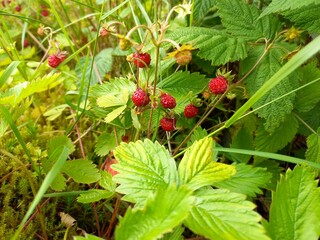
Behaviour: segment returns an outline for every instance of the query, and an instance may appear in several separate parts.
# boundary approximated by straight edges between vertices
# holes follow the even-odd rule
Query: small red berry
[[[113,159],[107,159],[107,162],[104,169],[105,169],[105,171],[109,172],[112,176],[116,176],[114,175],[118,174],[118,172],[112,169],[112,165],[117,163],[116,159],[112,158]]]
[[[46,9],[45,9],[41,11],[41,15],[44,17],[50,16],[49,15],[49,11]]]
[[[134,65],[140,68],[144,68],[150,65],[151,59],[150,55],[147,53],[141,53],[135,52],[133,55],[133,61]]]
[[[186,118],[192,118],[198,115],[199,110],[198,107],[192,104],[188,104],[185,108],[184,110],[184,114]]]
[[[132,96],[132,100],[135,106],[139,107],[143,107],[147,105],[150,101],[149,95],[145,91],[140,88],[136,89]]]
[[[24,45],[23,43],[24,47],[25,48],[29,46],[29,42],[28,39],[24,39]]]
[[[22,8],[20,4],[16,6],[15,9],[18,13],[19,12],[23,9]]]
[[[110,34],[110,30],[109,32],[106,28],[102,27],[99,32],[99,36],[104,37],[104,36],[108,36]]]
[[[6,5],[11,3],[11,0],[2,0],[2,6],[5,7],[6,7]]]
[[[48,65],[53,68],[55,68],[59,66],[66,58],[66,56],[65,52],[60,52],[49,56],[48,59]]]
[[[175,129],[176,119],[177,118],[171,118],[163,117],[160,121],[160,125],[163,130],[169,132],[173,131]]]
[[[213,78],[211,79],[208,85],[210,90],[213,94],[222,94],[226,91],[228,87],[228,83],[226,79],[222,76],[217,76],[219,77]]]
[[[169,94],[165,93],[160,96],[160,101],[161,105],[165,108],[172,109],[176,106],[176,101],[174,97]]]

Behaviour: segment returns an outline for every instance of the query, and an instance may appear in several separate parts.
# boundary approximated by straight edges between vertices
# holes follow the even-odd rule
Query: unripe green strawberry
[[[160,121],[160,125],[163,130],[169,132],[173,131],[175,129],[176,119],[177,118],[173,118],[163,117]]]
[[[176,101],[174,97],[169,94],[165,93],[160,96],[160,103],[164,108],[173,109],[176,105]]]
[[[198,107],[192,104],[188,104],[185,108],[184,110],[184,114],[186,118],[192,118],[198,115],[199,111]]]
[[[208,85],[210,90],[213,94],[222,94],[226,91],[228,87],[228,83],[225,77],[221,76],[217,76],[216,78],[212,78],[209,83]]]
[[[123,37],[121,39],[120,37],[119,44],[119,48],[124,51],[128,50],[128,48],[129,50],[131,46],[131,42],[127,39]]]
[[[132,100],[135,106],[139,107],[143,107],[147,105],[150,101],[149,95],[145,91],[140,88],[139,88],[133,93],[132,98]]]
[[[133,55],[133,64],[138,67],[140,68],[144,68],[149,66],[151,61],[151,58],[149,54],[147,53],[143,53],[135,52]]]

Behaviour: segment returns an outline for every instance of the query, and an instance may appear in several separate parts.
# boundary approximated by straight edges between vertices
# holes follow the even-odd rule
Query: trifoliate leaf
[[[315,133],[312,133],[307,139],[307,144],[308,148],[306,152],[306,160],[314,162],[320,163],[320,128],[317,129],[319,130]]]
[[[276,18],[272,16],[268,16],[263,18],[258,19],[260,13],[258,9],[252,4],[248,4],[241,0],[216,0],[217,5],[218,9],[218,13],[221,18],[222,23],[224,27],[226,27],[228,33],[234,36],[243,37],[250,40],[257,40],[261,38],[265,38],[269,39],[273,38],[275,34],[279,31],[281,27],[280,23]]]
[[[235,165],[236,169],[236,174],[228,179],[220,182],[215,183],[214,186],[230,190],[232,192],[242,193],[251,197],[255,197],[258,194],[264,193],[259,188],[265,188],[267,183],[268,183],[272,176],[272,174],[268,172],[265,168],[255,167],[241,163]]]
[[[287,240],[301,239],[316,240],[319,238],[320,222],[317,216],[320,216],[320,206],[319,202],[320,196],[320,192],[317,188],[318,182],[314,180],[315,176],[308,167],[296,166],[293,171],[289,169],[284,176],[282,176],[276,190],[272,197],[272,202],[270,210],[269,224],[268,229],[272,239]]]
[[[197,54],[200,58],[205,59],[211,61],[213,65],[221,65],[231,61],[231,62],[243,59],[247,56],[247,47],[245,39],[241,38],[238,38],[227,35],[224,31],[198,27],[189,27],[185,28],[181,27],[181,28],[176,29],[167,35],[167,37],[176,41],[179,43],[186,43],[190,44],[194,47],[199,49]]]
[[[195,193],[196,201],[195,206],[192,208],[188,217],[184,222],[187,227],[195,233],[206,237],[206,238],[218,240],[234,239],[241,240],[271,240],[265,233],[265,229],[258,223],[262,220],[258,213],[254,211],[255,205],[251,202],[245,200],[247,196],[236,193],[232,193],[226,190],[218,189],[201,189]]]
[[[290,114],[285,119],[280,125],[278,128],[276,128],[274,132],[270,134],[265,130],[263,120],[260,121],[256,132],[256,136],[255,141],[256,149],[260,151],[271,152],[276,152],[284,147],[293,139],[297,132],[299,125],[298,121],[294,115]]]
[[[282,14],[291,21],[295,23],[296,26],[302,29],[307,31],[312,34],[319,34],[320,32],[320,19],[319,14],[320,8],[320,4],[314,5],[316,4],[309,4],[311,5],[304,6],[297,9],[292,10],[283,12]]]
[[[67,161],[63,167],[62,171],[72,178],[76,182],[81,183],[85,183],[89,184],[98,181],[101,177],[99,172],[95,165],[89,160],[79,159],[81,160],[75,160]]]
[[[297,71],[282,81],[260,99],[257,103],[253,105],[254,110],[266,104],[269,104],[256,111],[258,115],[266,120],[265,125],[266,130],[271,133],[285,120],[286,115],[292,111],[295,98],[295,92],[270,104],[267,103],[295,89],[299,86],[299,75]],[[284,53],[280,48],[286,46],[279,46],[279,48],[275,47],[269,50],[260,63],[245,80],[249,96],[251,96],[273,75],[282,67],[281,60]],[[254,66],[265,50],[264,46],[256,46],[250,53],[249,57],[242,62],[242,74],[246,74]],[[289,45],[285,47],[291,47]]]
[[[320,89],[320,81],[319,81],[305,87],[297,92],[297,96],[295,104],[295,109],[296,109],[300,112],[307,112],[314,108],[316,105],[320,100],[320,91],[315,91],[315,89]],[[315,80],[320,80],[320,71],[318,67],[317,66],[317,61],[316,63],[315,61],[310,63],[302,68],[302,79],[300,85],[302,86]]]
[[[172,231],[177,226],[186,218],[192,206],[193,198],[189,189],[185,187],[181,187],[177,188],[173,185],[164,189],[158,189],[154,195],[152,194],[147,200],[143,209],[135,208],[128,208],[128,209],[124,217],[120,219],[120,223],[116,230],[115,235],[116,239],[134,240],[138,239],[142,240],[157,239],[165,233]]]
[[[132,202],[144,201],[145,199],[157,189],[161,188],[165,188],[171,183],[177,183],[178,179],[176,167],[176,163],[167,150],[157,142],[154,143],[147,139],[143,141],[131,142],[129,144],[121,143],[120,146],[115,149],[114,153],[115,157],[118,162],[117,164],[113,164],[112,168],[120,173],[113,177],[115,181],[121,185],[117,189],[118,192],[126,195],[122,199]]]
[[[82,193],[77,199],[78,202],[85,204],[99,201],[102,199],[107,199],[111,198],[114,194],[114,192],[106,191],[108,190],[94,189],[89,189],[86,193]]]
[[[186,152],[179,165],[178,172],[179,172],[180,182],[187,185],[190,189],[195,190],[204,186],[208,186],[212,185],[216,182],[222,181],[229,178],[236,173],[234,166],[229,165],[216,162],[212,160],[213,142],[212,138],[207,137],[199,141],[196,141]]]
[[[273,13],[282,12],[286,10],[289,10],[300,9],[301,7],[319,3],[318,0],[302,0],[304,1],[298,0],[273,0],[269,5],[263,12],[260,17]]]
[[[114,133],[103,133],[98,137],[96,146],[95,147],[95,153],[99,156],[105,156],[112,150],[117,146],[117,142]]]

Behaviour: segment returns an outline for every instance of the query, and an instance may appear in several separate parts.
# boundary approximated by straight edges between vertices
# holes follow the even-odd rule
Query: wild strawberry
[[[165,93],[160,96],[160,101],[161,105],[165,108],[172,109],[176,106],[176,101],[174,97],[169,94]]]
[[[44,17],[50,16],[49,15],[49,11],[46,9],[45,9],[41,11],[41,15]]]
[[[169,132],[173,131],[175,129],[176,119],[177,118],[173,118],[163,117],[160,121],[160,125],[163,130]]]
[[[143,53],[135,52],[133,55],[133,61],[134,65],[140,68],[144,68],[149,66],[151,61],[151,58],[149,54],[147,53]]]
[[[19,12],[23,9],[22,8],[20,4],[16,6],[15,9],[18,13]]]
[[[6,7],[6,5],[11,3],[11,0],[2,0],[2,2],[1,2],[3,7]]]
[[[125,37],[121,37],[123,38],[120,38],[119,43],[119,48],[124,51],[129,50],[131,46],[131,42],[127,39]]]
[[[179,52],[174,56],[176,60],[177,64],[178,64],[182,66],[186,65],[190,63],[192,59],[192,54],[190,50],[184,50],[180,52]]]
[[[23,43],[24,47],[25,48],[29,46],[29,42],[28,39],[24,39],[24,45]]]
[[[107,162],[104,169],[105,169],[105,171],[109,172],[112,176],[116,176],[114,175],[118,174],[118,172],[112,169],[112,165],[116,163],[117,163],[116,159],[112,158],[113,159],[107,159]]]
[[[147,105],[150,101],[149,95],[143,90],[140,88],[136,89],[132,96],[132,100],[135,106],[139,107],[143,107]]]
[[[185,108],[184,110],[184,114],[186,118],[192,118],[198,115],[199,110],[198,107],[192,104],[188,104]]]
[[[108,36],[110,33],[106,28],[102,27],[99,32],[99,36],[104,37],[104,36]]]
[[[226,91],[228,87],[228,83],[225,77],[221,76],[217,76],[219,77],[213,78],[211,79],[208,85],[210,90],[213,94],[222,94]]]
[[[66,52],[58,52],[58,53],[51,55],[48,57],[48,65],[53,68],[55,68],[59,66],[66,58]]]

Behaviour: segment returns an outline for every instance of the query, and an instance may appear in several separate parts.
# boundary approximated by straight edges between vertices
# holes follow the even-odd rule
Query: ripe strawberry
[[[49,11],[46,9],[45,9],[41,11],[41,15],[44,17],[50,16],[49,15]]]
[[[184,110],[184,114],[186,118],[192,118],[198,115],[199,110],[198,107],[192,104],[188,104],[185,108]]]
[[[225,77],[221,76],[217,76],[216,78],[212,78],[209,83],[208,85],[210,90],[213,94],[222,94],[226,91],[228,87],[228,83]]]
[[[136,89],[132,96],[132,100],[135,106],[139,107],[143,107],[147,105],[150,101],[149,95],[143,90],[140,88]]]
[[[151,59],[150,55],[147,53],[143,53],[135,52],[133,55],[133,61],[134,65],[140,68],[144,68],[150,65]]]
[[[19,12],[23,9],[22,8],[20,4],[16,6],[15,9],[18,13]]]
[[[55,68],[59,66],[66,58],[66,52],[58,52],[58,53],[51,55],[48,57],[48,65],[53,68]]]
[[[116,159],[112,158],[113,159],[107,159],[107,165],[106,163],[104,170],[105,168],[105,171],[109,172],[112,176],[116,176],[114,175],[118,174],[118,172],[112,169],[112,165],[116,163],[117,163]]]
[[[24,47],[25,48],[29,46],[29,42],[28,39],[24,39],[24,45],[23,43]]]
[[[174,97],[169,94],[165,93],[160,96],[160,101],[161,105],[165,108],[172,109],[176,106],[176,101]]]
[[[178,52],[175,56],[175,57],[177,64],[181,65],[182,66],[186,65],[190,63],[192,59],[192,54],[190,50],[183,50],[185,51]]]
[[[169,132],[173,131],[175,129],[176,119],[177,118],[173,118],[163,117],[160,121],[160,125],[163,130]]]
[[[102,27],[99,32],[99,36],[104,37],[104,36],[108,36],[110,33],[106,28]]]

